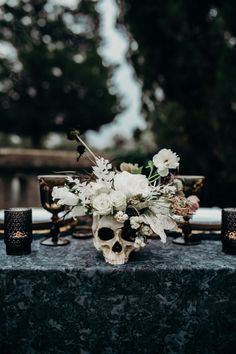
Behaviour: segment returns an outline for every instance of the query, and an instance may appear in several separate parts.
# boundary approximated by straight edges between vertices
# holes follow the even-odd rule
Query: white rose
[[[86,187],[86,195],[88,198],[92,198],[102,193],[106,193],[107,192],[107,188],[103,185],[99,183],[95,182],[90,182]]]
[[[58,200],[57,203],[61,205],[75,206],[78,204],[79,198],[78,196],[73,193],[69,191],[67,187],[54,187],[52,193],[52,197],[54,200]]]
[[[159,151],[159,153],[154,156],[153,159],[154,166],[157,167],[157,170],[160,176],[164,177],[168,175],[169,173],[169,169],[175,169],[179,167],[179,161],[180,159],[176,153],[169,149],[163,149]]]
[[[100,215],[108,215],[112,213],[112,206],[111,201],[109,195],[105,193],[102,193],[100,194],[94,198],[92,205],[95,210],[96,213]]]
[[[126,197],[122,192],[118,191],[112,191],[110,194],[110,199],[113,206],[116,210],[120,211],[124,211],[126,208],[127,203],[126,202]]]
[[[114,187],[116,191],[120,191],[121,192],[128,198],[130,198],[138,195],[142,195],[142,197],[146,197],[149,195],[150,191],[149,182],[145,175],[139,174],[132,174],[126,171],[122,172],[115,175],[114,180]]]

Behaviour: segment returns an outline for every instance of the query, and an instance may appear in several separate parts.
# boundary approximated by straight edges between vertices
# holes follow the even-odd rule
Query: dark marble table
[[[173,245],[170,239],[165,246],[157,240],[152,240],[147,247],[135,255],[128,264],[120,266],[111,266],[104,263],[103,259],[93,246],[91,240],[72,240],[70,246],[54,248],[40,246],[38,240],[33,243],[31,256],[6,256],[4,242],[0,240],[0,354],[32,354],[36,353],[69,354],[165,354],[169,353],[188,354],[194,353],[205,354],[236,354],[236,257],[222,253],[220,241],[203,241],[201,245],[193,247],[184,247]]]

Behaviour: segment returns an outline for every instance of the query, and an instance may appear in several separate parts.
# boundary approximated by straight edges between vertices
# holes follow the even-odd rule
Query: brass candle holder
[[[57,214],[65,210],[65,206],[59,204],[53,200],[52,195],[52,191],[55,186],[63,187],[66,181],[66,175],[39,175],[38,178],[40,190],[40,195],[42,207],[49,212],[52,213],[52,225],[50,231],[50,237],[42,241],[41,240],[41,244],[47,246],[62,246],[67,245],[70,241],[67,239],[60,237],[59,218]]]
[[[183,184],[183,191],[186,197],[190,196],[191,195],[198,195],[204,184],[205,177],[203,176],[191,175],[178,175],[176,178],[180,180]],[[191,215],[183,217],[183,222],[181,226],[182,232],[182,236],[175,239],[173,241],[174,244],[182,245],[187,246],[197,245],[202,241],[199,239],[197,239],[192,236],[192,230],[190,222],[191,218]]]

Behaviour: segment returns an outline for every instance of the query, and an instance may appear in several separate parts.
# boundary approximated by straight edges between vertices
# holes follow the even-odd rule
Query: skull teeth
[[[105,258],[106,262],[112,265],[121,265],[127,263],[128,259],[129,258],[125,258],[123,257],[119,259],[107,258]]]

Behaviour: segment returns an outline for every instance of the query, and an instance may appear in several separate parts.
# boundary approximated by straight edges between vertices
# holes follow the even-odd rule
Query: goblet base
[[[93,237],[92,231],[91,227],[87,226],[80,226],[82,227],[77,227],[73,233],[72,236],[74,238],[88,238]]]
[[[172,242],[175,244],[185,246],[192,246],[197,245],[201,243],[201,240],[191,240],[191,237],[187,242],[183,237],[179,237],[175,239]]]
[[[55,247],[59,246],[63,246],[68,244],[71,242],[68,239],[64,238],[58,238],[57,242],[54,242],[52,238],[47,238],[43,240],[40,243],[41,245]]]

